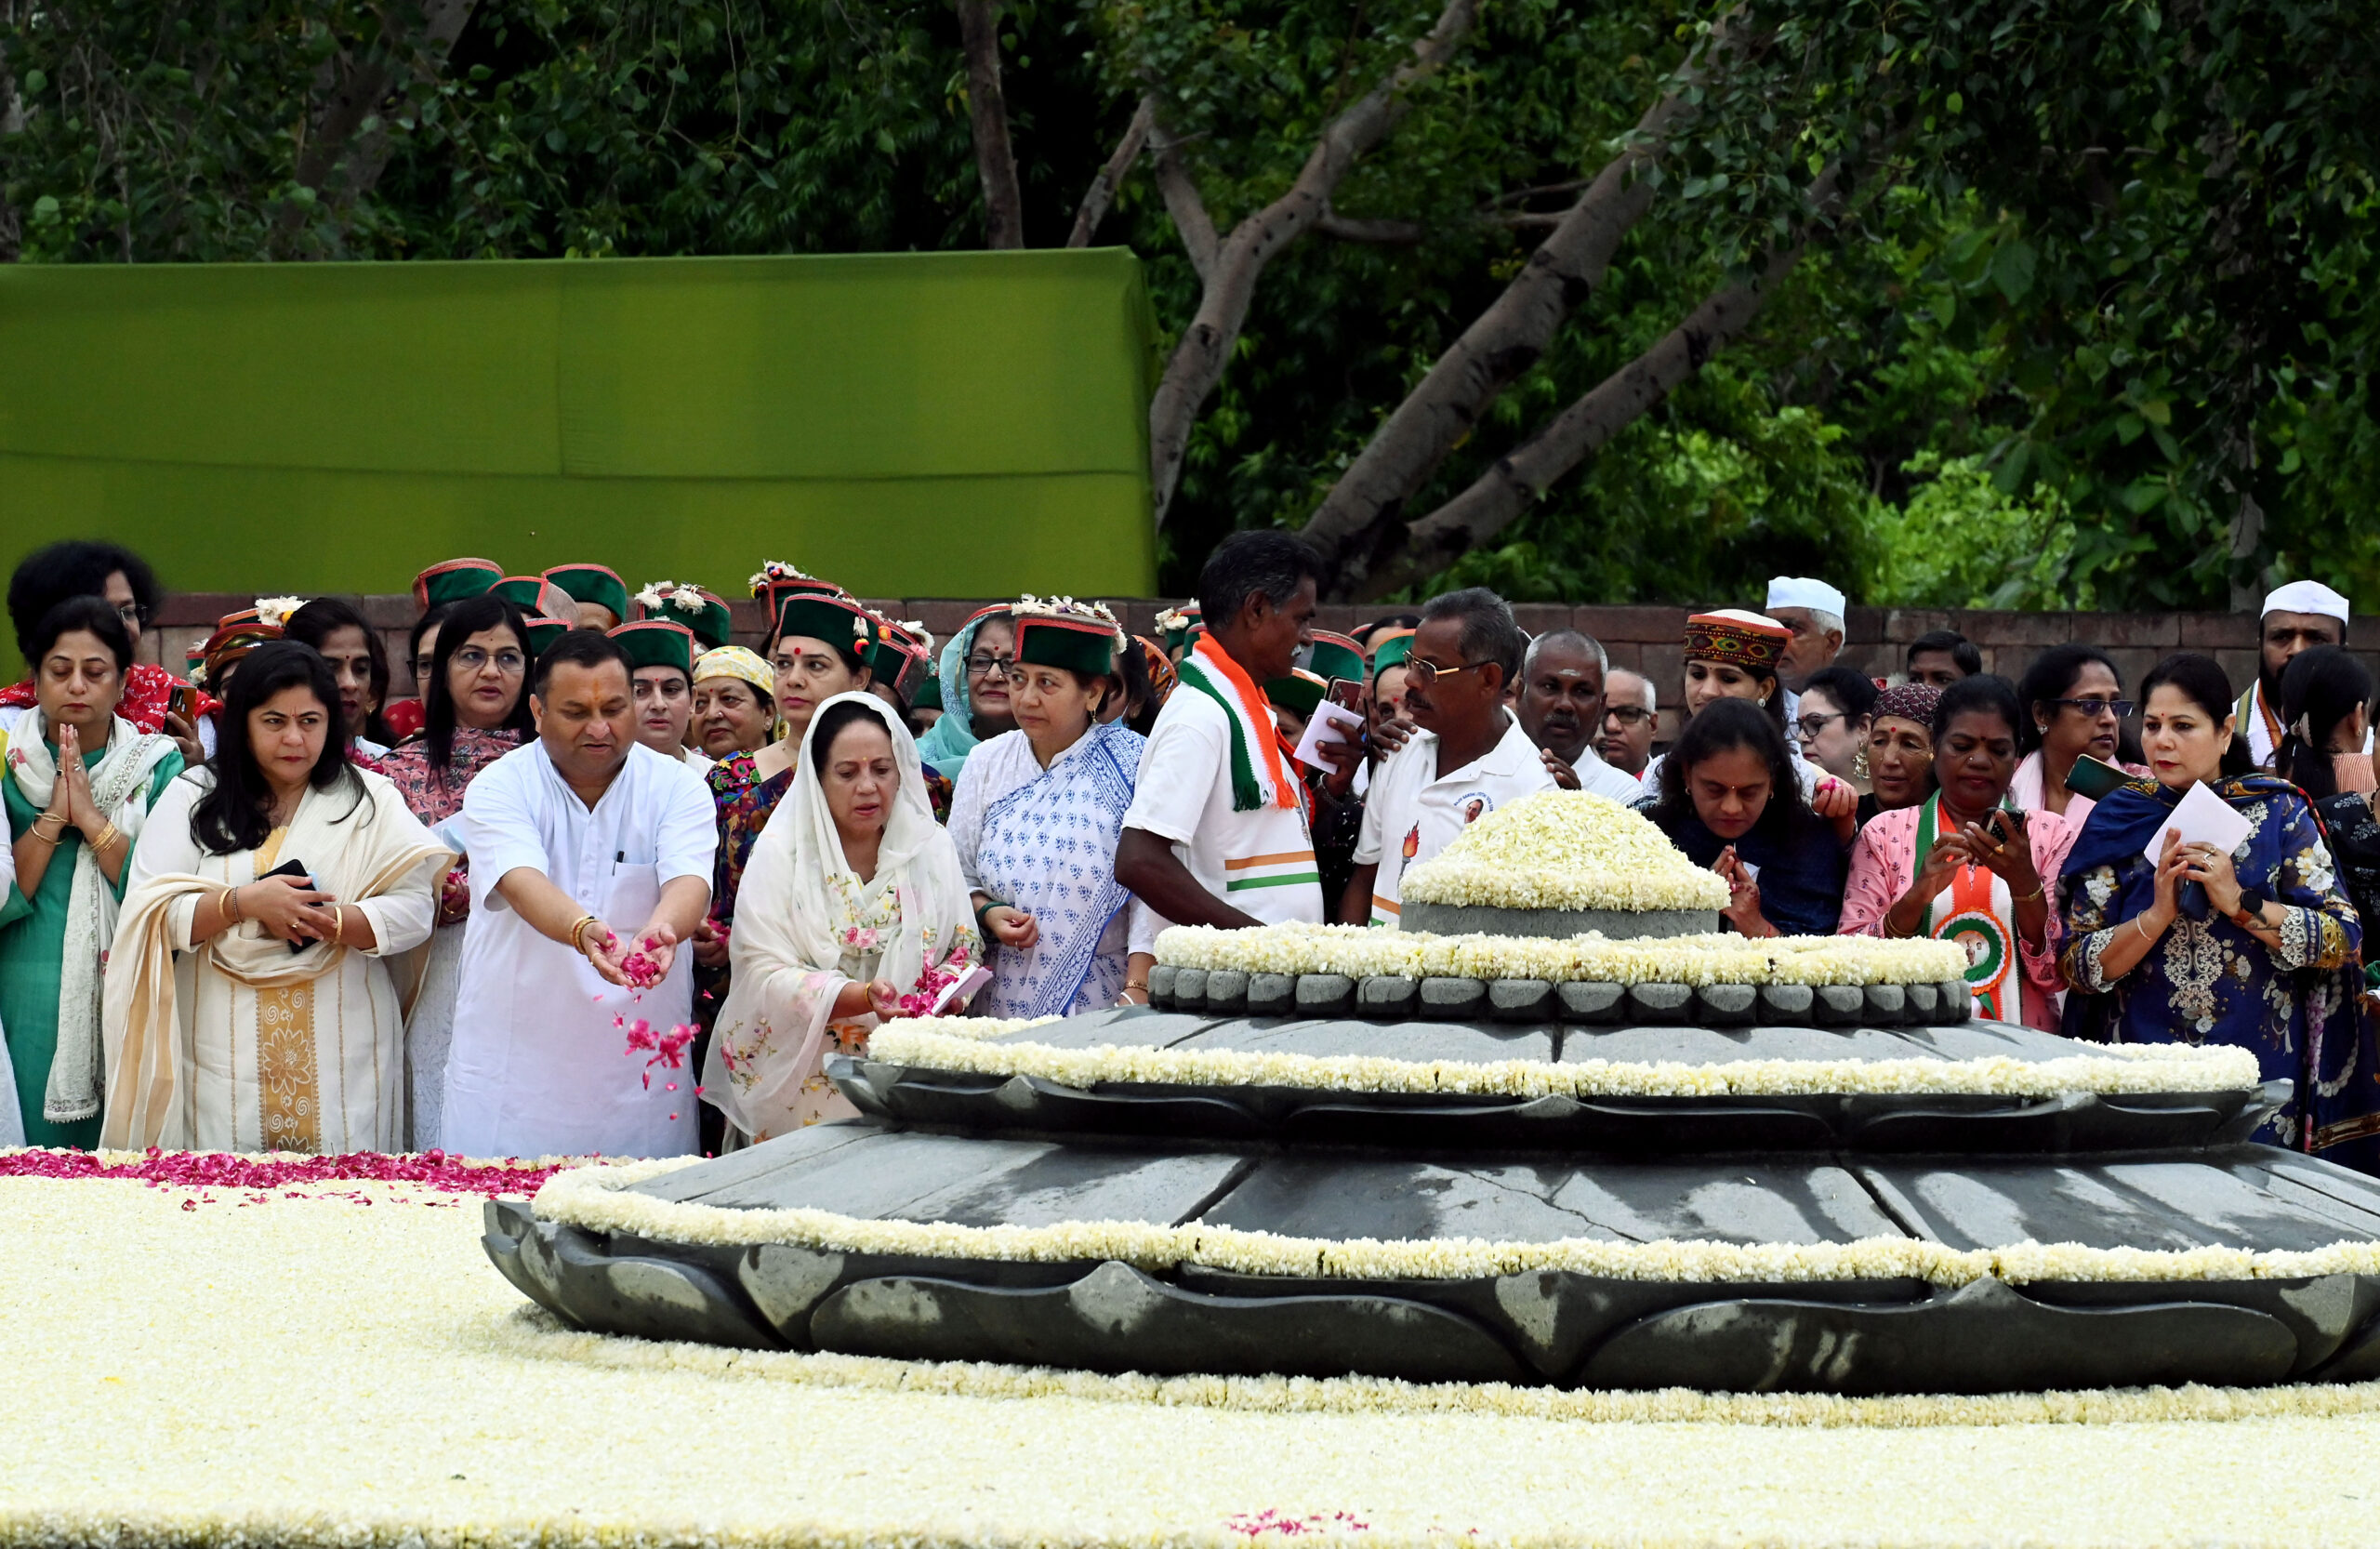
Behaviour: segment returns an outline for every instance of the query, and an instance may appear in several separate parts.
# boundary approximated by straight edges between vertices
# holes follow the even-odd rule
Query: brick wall
[[[2073,640],[2100,644],[2118,661],[2126,685],[2134,685],[2160,657],[2180,648],[2210,652],[2238,684],[2243,688],[2255,672],[2256,621],[2245,615],[2047,613],[1853,608],[1843,661],[1884,677],[1900,670],[1907,642],[1930,629],[1950,628],[1977,644],[1988,669],[2016,680],[2041,649]],[[1576,627],[1603,642],[1615,664],[1646,673],[1654,681],[1663,707],[1664,738],[1675,732],[1673,712],[1681,693],[1684,608],[1525,603],[1514,607],[1519,623],[1533,633],[1562,627]],[[246,594],[178,593],[169,596],[143,642],[142,655],[179,670],[185,648],[209,632],[216,617],[253,603]],[[410,694],[410,679],[402,667],[406,634],[417,613],[409,594],[362,598],[364,611],[384,636],[399,696]],[[982,605],[980,601],[940,599],[870,599],[868,602],[894,618],[921,620],[940,642]],[[1130,630],[1153,634],[1155,616],[1170,602],[1131,599],[1114,604]],[[1376,606],[1331,605],[1323,610],[1321,625],[1342,632],[1390,610]],[[758,602],[735,602],[738,640],[751,642],[765,624]],[[2366,660],[2380,672],[2380,657]]]

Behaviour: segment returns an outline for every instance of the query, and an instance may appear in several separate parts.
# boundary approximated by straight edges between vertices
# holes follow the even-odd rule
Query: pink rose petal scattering
[[[1369,1530],[1369,1524],[1344,1511],[1334,1511],[1326,1516],[1317,1513],[1298,1516],[1287,1515],[1275,1508],[1267,1508],[1256,1514],[1237,1513],[1225,1520],[1226,1530],[1253,1540],[1268,1534],[1289,1537],[1320,1532],[1361,1532]]]
[[[640,990],[648,989],[658,984],[664,975],[660,964],[643,948],[649,942],[627,954],[621,960],[622,974],[630,987]]]
[[[625,1054],[650,1052],[642,1078],[644,1089],[650,1090],[653,1068],[657,1066],[671,1069],[683,1068],[686,1049],[698,1037],[698,1028],[691,1025],[676,1025],[665,1033],[657,1032],[646,1020],[640,1018],[631,1023],[615,1016],[615,1025],[623,1028],[626,1036]],[[676,1082],[668,1083],[668,1090],[675,1092]]]
[[[219,1152],[169,1152],[152,1147],[134,1160],[117,1160],[85,1151],[30,1149],[0,1154],[0,1177],[133,1180],[150,1186],[247,1192],[253,1200],[271,1190],[342,1182],[408,1184],[441,1192],[481,1195],[534,1194],[545,1181],[564,1168],[559,1164],[470,1161],[436,1150],[416,1155],[360,1152],[313,1157],[242,1155]],[[368,1204],[369,1197],[356,1193],[337,1196]],[[185,1200],[183,1209],[194,1209],[199,1200]]]

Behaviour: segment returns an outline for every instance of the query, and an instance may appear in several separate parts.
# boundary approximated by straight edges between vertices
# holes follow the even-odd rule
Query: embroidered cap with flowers
[[[216,629],[197,650],[199,663],[191,672],[192,681],[219,692],[236,664],[258,646],[284,637],[284,623],[298,600],[283,598],[265,600],[258,605],[219,617]],[[263,603],[275,604],[272,616],[268,616]]]
[[[1026,593],[1013,607],[1017,663],[1046,666],[1093,675],[1105,675],[1115,671],[1115,655],[1124,639],[1121,627],[1109,608],[1095,602],[1078,602],[1069,596],[1044,600]]]
[[[787,599],[797,596],[849,597],[840,585],[810,576],[786,562],[764,561],[762,568],[748,579],[752,598],[764,602],[770,619],[779,619]]]
[[[1159,613],[1154,621],[1170,653],[1185,650],[1202,629],[1202,615],[1199,605],[1194,602],[1178,609],[1169,609]]]
[[[1733,666],[1757,676],[1774,676],[1792,634],[1777,620],[1744,610],[1726,609],[1691,616],[1686,623],[1683,657]]]
[[[879,618],[877,642],[870,648],[869,660],[874,680],[890,686],[905,705],[915,703],[917,692],[927,678],[932,658],[933,642],[931,632],[919,621],[896,622]]]
[[[724,601],[694,585],[664,580],[649,583],[631,599],[633,621],[661,620],[685,627],[704,649],[717,649],[731,643],[733,628],[732,613]]]

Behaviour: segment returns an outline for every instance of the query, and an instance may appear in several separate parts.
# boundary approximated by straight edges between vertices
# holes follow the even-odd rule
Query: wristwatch
[[[2236,924],[2241,925],[2243,929],[2259,920],[2266,901],[2261,894],[2250,889],[2243,888],[2241,894],[2239,908],[2228,917]]]

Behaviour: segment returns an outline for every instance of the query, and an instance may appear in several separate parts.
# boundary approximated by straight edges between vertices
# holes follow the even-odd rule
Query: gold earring
[[[1855,755],[1854,772],[1856,779],[1866,780],[1871,777],[1871,771],[1866,746],[1863,744],[1857,748]]]

